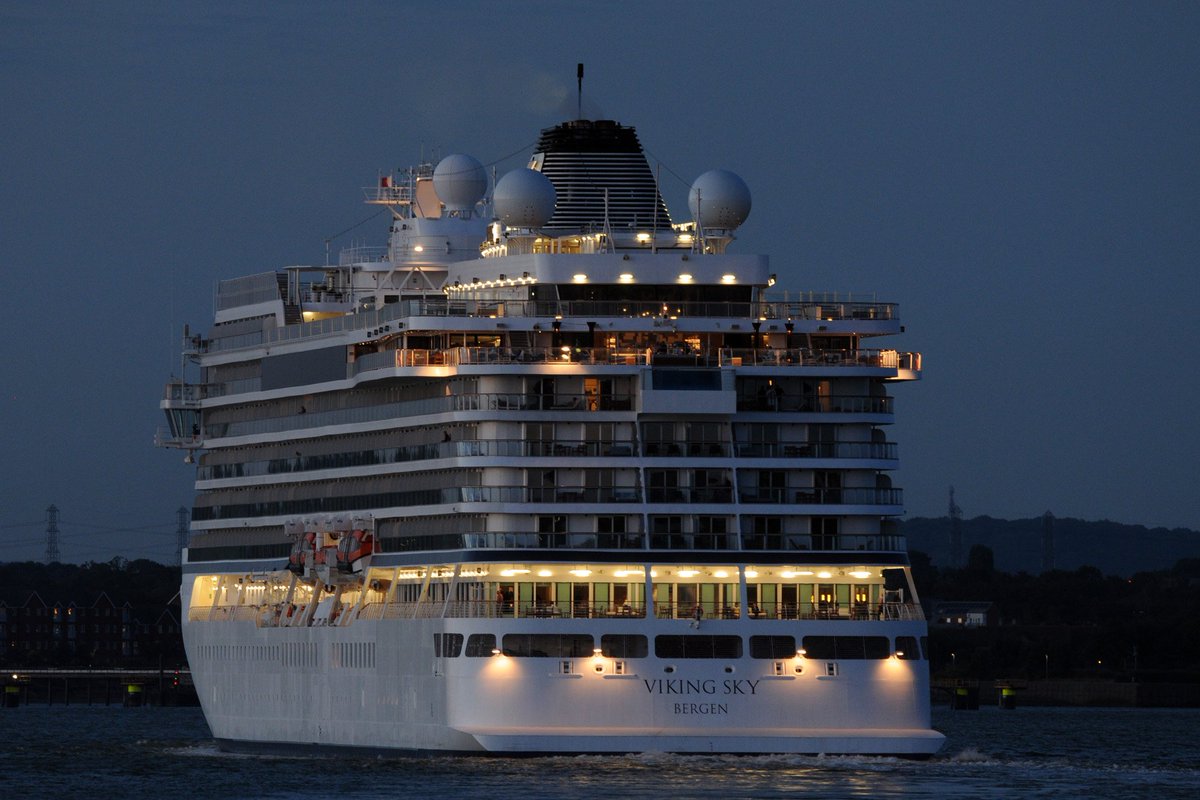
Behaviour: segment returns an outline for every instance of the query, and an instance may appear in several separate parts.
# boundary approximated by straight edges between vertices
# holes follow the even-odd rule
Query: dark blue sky
[[[379,170],[408,165],[431,153],[467,152],[505,172],[524,161],[540,128],[575,115],[575,63],[586,62],[585,111],[637,126],[676,218],[686,215],[686,184],[708,168],[731,168],[750,185],[755,205],[736,248],[769,254],[783,284],[798,290],[868,293],[899,303],[908,333],[894,345],[924,352],[924,380],[895,387],[902,468],[895,477],[910,515],[944,515],[949,484],[969,517],[1055,515],[1200,529],[1200,430],[1194,409],[1200,393],[1200,47],[1200,7],[1193,3],[799,3],[615,2],[295,3],[49,4],[9,1],[0,8],[0,250],[5,258],[0,413],[0,561],[41,557],[46,506],[59,505],[62,559],[173,558],[175,509],[190,504],[192,474],[177,452],[152,448],[162,384],[176,367],[181,325],[208,328],[217,279],[324,259],[324,239],[371,214],[359,199]],[[382,217],[333,243],[383,243]]]

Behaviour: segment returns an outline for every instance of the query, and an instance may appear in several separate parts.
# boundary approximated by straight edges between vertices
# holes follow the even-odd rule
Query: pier
[[[190,670],[144,669],[37,669],[33,670],[7,670],[3,676],[3,708],[12,708],[24,705],[117,705],[129,707],[154,706],[191,706],[199,704]]]

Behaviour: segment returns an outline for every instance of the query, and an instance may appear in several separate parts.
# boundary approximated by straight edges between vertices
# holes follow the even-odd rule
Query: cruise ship
[[[574,119],[543,130],[527,165],[497,177],[463,153],[377,178],[364,199],[391,215],[386,245],[348,248],[324,266],[291,266],[218,282],[213,325],[203,335],[184,330],[183,373],[166,384],[159,445],[181,448],[197,477],[181,591],[187,657],[208,724],[222,749],[278,752],[349,748],[386,754],[735,753],[931,755],[943,742],[930,723],[926,626],[898,526],[903,500],[889,475],[897,466],[892,385],[920,378],[921,356],[886,344],[903,331],[895,303],[783,288],[765,256],[736,253],[735,232],[751,212],[751,192],[737,174],[716,168],[694,179],[685,219],[672,218],[634,128],[610,120]]]

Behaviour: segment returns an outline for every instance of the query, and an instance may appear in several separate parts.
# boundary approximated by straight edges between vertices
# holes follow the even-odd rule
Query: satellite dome
[[[727,170],[719,169],[706,172],[694,181],[689,192],[689,208],[693,218],[697,219],[701,228],[735,229],[745,221],[751,209],[751,194],[745,182],[737,175]]]
[[[536,229],[545,225],[555,213],[556,191],[551,181],[540,172],[526,168],[519,168],[504,175],[497,184],[492,198],[496,216],[507,225],[512,227]]]
[[[450,211],[465,211],[472,210],[477,202],[486,194],[488,183],[487,175],[482,165],[473,157],[463,154],[452,154],[442,159],[434,170],[433,183],[438,198]]]

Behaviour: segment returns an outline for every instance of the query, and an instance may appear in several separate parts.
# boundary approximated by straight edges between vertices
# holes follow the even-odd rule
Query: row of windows
[[[896,637],[894,650],[890,638],[882,636],[804,636],[799,649],[795,637],[784,635],[749,636],[749,656],[756,659],[780,659],[794,656],[802,649],[807,658],[825,660],[882,660],[894,654],[900,659],[913,660],[927,658],[925,636],[918,646],[917,637],[905,636]],[[589,634],[505,634],[499,649],[495,634],[472,634],[465,639],[466,657],[491,657],[497,650],[510,657],[556,658],[583,658],[595,654],[595,638]],[[659,635],[654,637],[654,653],[656,658],[685,659],[735,659],[743,657],[743,640],[739,635]],[[648,636],[633,634],[603,634],[599,651],[604,657],[622,659],[647,657],[649,652]],[[464,652],[464,634],[434,634],[435,656],[445,658],[459,657]]]

